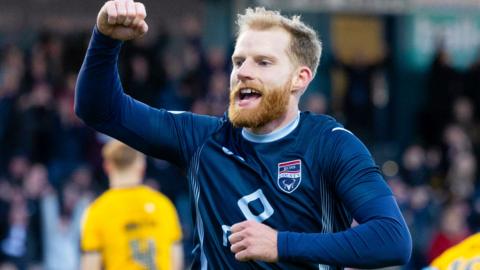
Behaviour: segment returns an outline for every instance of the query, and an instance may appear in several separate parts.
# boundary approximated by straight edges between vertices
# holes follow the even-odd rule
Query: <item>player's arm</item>
[[[191,155],[191,153],[204,137],[209,134],[219,126],[220,120],[214,117],[200,116],[189,113],[177,115],[164,110],[159,110],[148,106],[132,98],[124,93],[117,68],[119,54],[123,41],[139,37],[147,32],[148,27],[145,21],[146,13],[143,4],[129,0],[116,0],[107,2],[100,10],[89,46],[77,80],[75,100],[75,110],[78,116],[86,123],[99,131],[116,138],[149,155],[168,160],[182,166]]]
[[[410,258],[412,245],[410,234],[396,202],[373,160],[364,145],[354,136],[349,132],[340,130],[330,136],[332,148],[326,164],[330,167],[329,178],[334,180],[331,184],[335,185],[336,193],[340,201],[352,214],[359,225],[344,231],[335,233],[312,233],[278,232],[278,252],[281,260],[305,260],[324,264],[339,265],[360,268],[374,268],[405,264]]]
[[[180,270],[184,269],[184,257],[183,246],[181,242],[178,242],[172,245],[172,259],[171,257],[172,263],[172,270]]]
[[[89,252],[82,254],[81,261],[81,270],[101,270],[102,266],[101,254],[98,252]]]

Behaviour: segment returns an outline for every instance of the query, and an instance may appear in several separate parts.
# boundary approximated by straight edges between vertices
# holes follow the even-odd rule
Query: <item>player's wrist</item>
[[[93,31],[93,35],[92,40],[95,40],[95,42],[99,42],[103,45],[114,48],[123,43],[121,40],[114,39],[102,33],[99,29],[97,23],[94,27]]]

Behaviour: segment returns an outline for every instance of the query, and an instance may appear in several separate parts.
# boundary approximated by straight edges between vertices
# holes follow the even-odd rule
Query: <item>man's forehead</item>
[[[234,55],[238,54],[249,53],[260,53],[277,54],[286,52],[290,41],[290,34],[285,30],[279,27],[271,28],[270,29],[262,30],[247,29],[242,32],[237,39],[235,47]]]

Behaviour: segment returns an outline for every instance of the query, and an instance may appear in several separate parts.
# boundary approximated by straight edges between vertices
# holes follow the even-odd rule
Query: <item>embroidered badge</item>
[[[278,163],[278,171],[277,184],[281,190],[287,193],[291,193],[298,188],[301,182],[301,160],[295,160],[291,161]]]

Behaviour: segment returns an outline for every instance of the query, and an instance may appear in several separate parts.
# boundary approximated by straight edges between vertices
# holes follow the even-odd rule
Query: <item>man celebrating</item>
[[[76,97],[76,113],[88,124],[100,131],[117,138],[149,155],[170,161],[186,171],[190,182],[196,229],[196,245],[193,269],[340,269],[344,267],[372,268],[407,263],[411,253],[411,238],[392,194],[383,180],[368,151],[356,137],[330,117],[298,111],[299,99],[313,78],[320,59],[321,47],[317,34],[297,17],[288,18],[275,11],[269,11],[262,8],[250,9],[238,17],[238,30],[230,82],[230,103],[227,116],[220,118],[188,113],[174,113],[149,107],[124,94],[117,71],[117,59],[123,41],[140,37],[148,31],[144,4],[128,0],[108,1],[100,10],[91,42],[78,78]],[[350,229],[353,218],[360,224]]]

